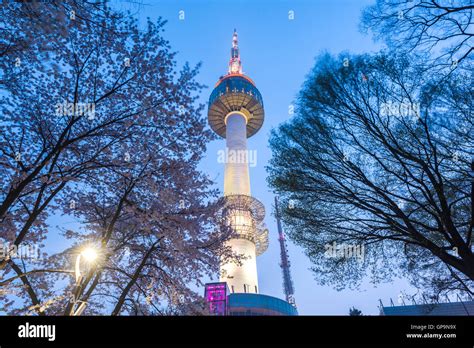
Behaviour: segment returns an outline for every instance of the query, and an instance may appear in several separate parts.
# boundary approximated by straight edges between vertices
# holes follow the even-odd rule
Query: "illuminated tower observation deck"
[[[245,256],[240,265],[235,262],[222,261],[220,267],[220,282],[226,282],[232,293],[259,293],[256,258],[268,248],[268,232],[263,223],[265,212],[263,204],[251,196],[247,144],[247,138],[257,133],[264,121],[264,110],[262,97],[252,80],[243,74],[239,51],[237,34],[234,29],[228,73],[220,78],[210,96],[208,114],[208,120],[211,127],[218,135],[226,139],[226,144],[228,156],[225,167],[224,185],[225,207],[223,211],[223,218],[226,223],[234,231],[234,235],[227,242],[234,252]]]

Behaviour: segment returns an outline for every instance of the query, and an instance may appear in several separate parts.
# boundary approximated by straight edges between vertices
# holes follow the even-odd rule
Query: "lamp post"
[[[87,301],[82,301],[75,311],[74,308],[78,301],[76,301],[76,295],[78,295],[81,286],[81,282],[83,277],[81,273],[81,261],[83,260],[89,264],[92,264],[98,259],[99,253],[97,249],[93,247],[88,246],[80,251],[76,258],[75,265],[75,293],[73,298],[74,302],[72,306],[70,312],[72,316],[77,316],[81,315],[87,305]]]
[[[77,255],[75,265],[75,273],[76,285],[79,285],[81,280],[82,280],[82,273],[81,275],[80,267],[81,259],[84,259],[87,263],[92,264],[98,257],[98,253],[96,249],[92,247],[86,247]]]

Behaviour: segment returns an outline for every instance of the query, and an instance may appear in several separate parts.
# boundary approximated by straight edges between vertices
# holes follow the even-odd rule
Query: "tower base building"
[[[205,298],[208,305],[210,315],[225,316],[294,316],[298,315],[296,308],[288,302],[278,298],[266,295],[250,293],[230,293],[228,285],[224,282],[218,283],[207,283],[205,289]]]

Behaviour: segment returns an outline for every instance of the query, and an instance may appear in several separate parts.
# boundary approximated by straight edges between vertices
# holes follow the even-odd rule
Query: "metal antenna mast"
[[[294,289],[290,271],[290,263],[287,250],[285,238],[281,223],[280,214],[278,206],[278,200],[275,196],[275,212],[276,218],[279,237],[281,262],[280,265],[283,275],[283,286],[287,302],[296,307],[294,296]]]

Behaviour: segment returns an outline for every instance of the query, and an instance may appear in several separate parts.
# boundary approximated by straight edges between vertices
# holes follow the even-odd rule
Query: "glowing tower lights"
[[[234,30],[232,43],[231,56],[229,64],[229,68],[228,73],[231,74],[242,74],[242,68],[240,59],[240,55],[238,45],[238,36],[235,28]]]
[[[239,156],[240,161],[226,161],[224,181],[224,195],[226,203],[222,212],[225,223],[233,229],[234,235],[227,243],[235,253],[245,255],[241,263],[222,261],[220,268],[220,281],[228,284],[231,293],[258,293],[258,282],[256,257],[264,252],[268,246],[268,232],[263,223],[265,212],[263,204],[251,196],[250,185],[248,155]],[[208,120],[212,129],[220,136],[226,139],[226,146],[229,153],[247,154],[247,138],[257,133],[263,124],[264,116],[263,100],[253,81],[242,73],[242,68],[237,33],[234,29],[228,74],[220,78],[211,94],[209,102]]]

